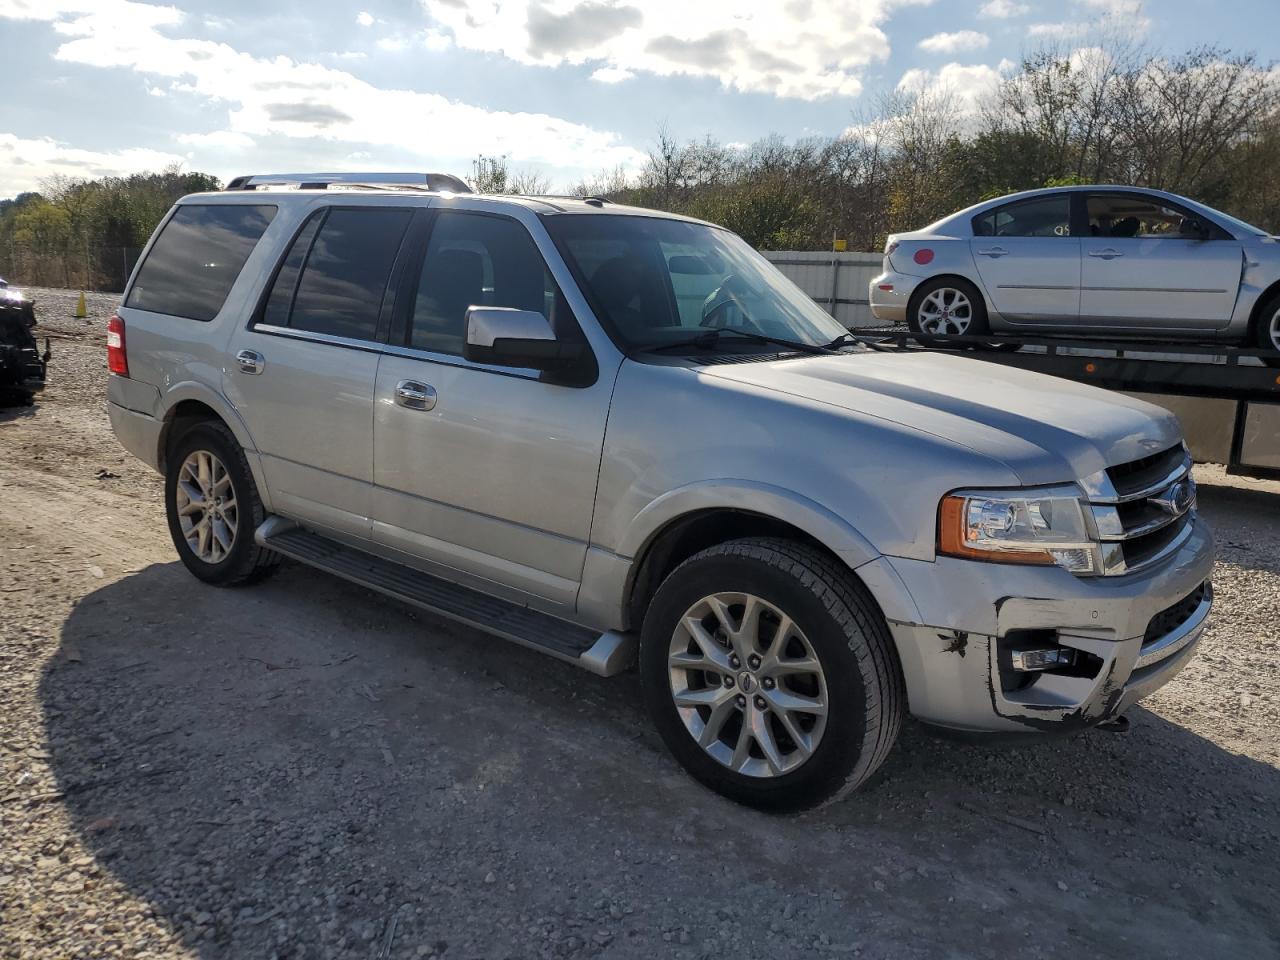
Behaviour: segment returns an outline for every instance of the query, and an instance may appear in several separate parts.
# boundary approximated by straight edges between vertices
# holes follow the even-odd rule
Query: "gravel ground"
[[[880,777],[845,802],[816,814],[776,818],[735,807],[684,778],[647,725],[633,674],[608,681],[295,566],[255,589],[221,591],[198,584],[178,564],[164,526],[159,480],[115,445],[104,412],[103,326],[114,299],[91,295],[89,322],[70,319],[75,294],[36,289],[42,333],[54,338],[50,388],[35,407],[0,413],[0,958],[520,958],[587,957],[1184,958],[1280,956],[1280,737],[1280,485],[1229,478],[1215,467],[1198,468],[1202,508],[1220,534],[1216,612],[1198,658],[1172,683],[1132,712],[1127,736],[1095,731],[1014,748],[941,741],[910,723]]]

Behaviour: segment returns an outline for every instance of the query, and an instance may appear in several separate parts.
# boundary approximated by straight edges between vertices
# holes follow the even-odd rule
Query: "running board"
[[[636,660],[635,636],[611,631],[601,634],[518,604],[512,603],[348,546],[274,516],[258,527],[254,539],[259,545],[316,568],[410,604],[577,665],[600,676],[611,676],[627,670]]]

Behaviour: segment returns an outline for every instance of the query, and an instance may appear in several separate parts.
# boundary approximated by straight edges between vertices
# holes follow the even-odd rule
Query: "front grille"
[[[1181,600],[1155,615],[1150,622],[1145,632],[1143,642],[1145,646],[1157,641],[1171,633],[1190,619],[1195,613],[1204,599],[1209,588],[1207,580]]]
[[[1110,467],[1084,481],[1102,548],[1103,574],[1120,575],[1154,564],[1175,550],[1189,535],[1194,508],[1179,514],[1173,504],[1174,493],[1190,474],[1191,460],[1184,446],[1179,444],[1146,457]]]

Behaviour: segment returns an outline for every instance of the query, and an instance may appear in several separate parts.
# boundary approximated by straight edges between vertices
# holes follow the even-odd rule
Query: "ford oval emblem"
[[[1194,481],[1188,477],[1176,482],[1160,493],[1152,497],[1150,501],[1153,505],[1174,516],[1179,517],[1187,513],[1195,503],[1196,493]]]

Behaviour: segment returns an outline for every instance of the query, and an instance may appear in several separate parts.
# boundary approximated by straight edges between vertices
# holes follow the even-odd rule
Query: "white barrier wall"
[[[853,328],[877,325],[868,307],[868,287],[871,279],[882,271],[883,255],[871,253],[795,251],[760,251],[763,255],[816,302],[847,327]]]

